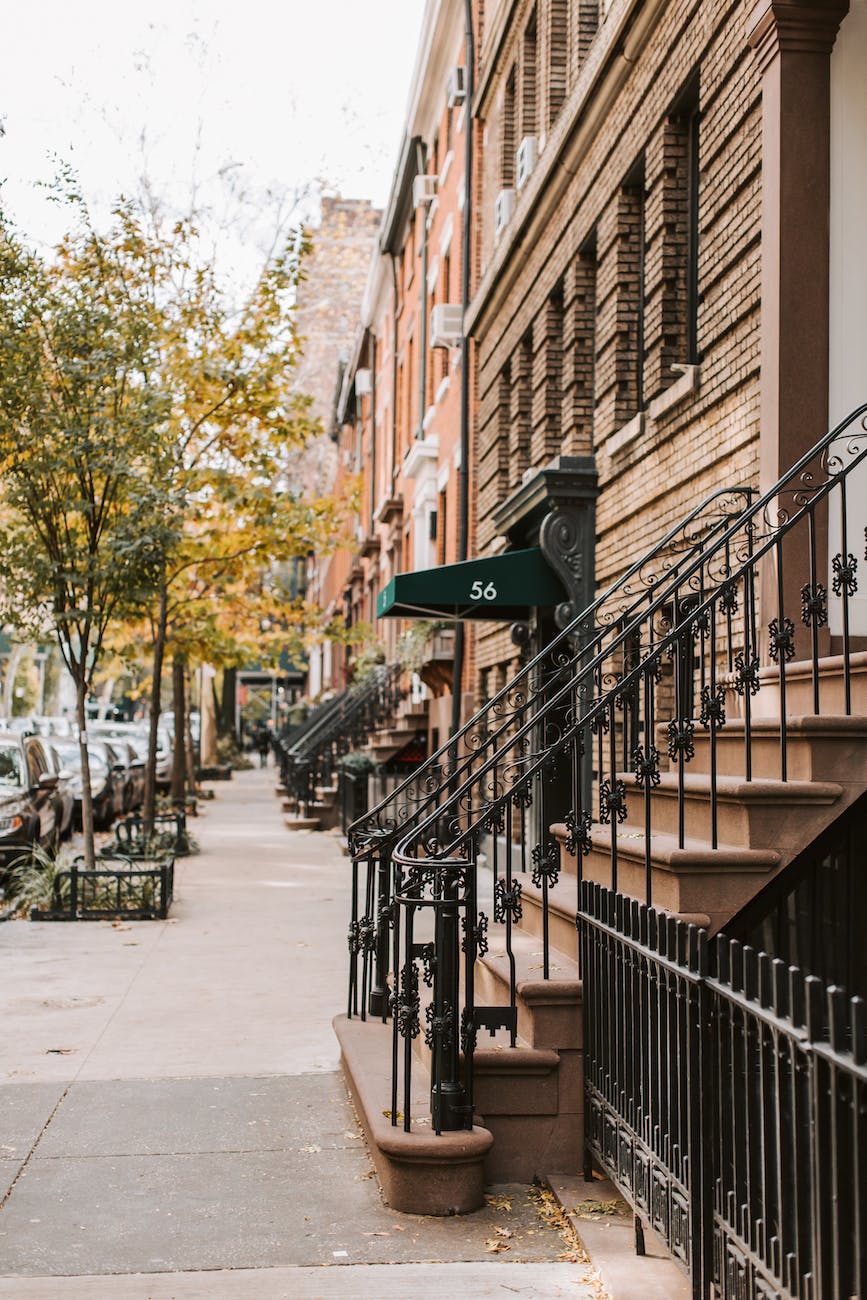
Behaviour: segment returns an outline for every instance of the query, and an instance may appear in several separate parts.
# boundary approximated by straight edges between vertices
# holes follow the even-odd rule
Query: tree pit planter
[[[231,764],[224,764],[198,768],[196,774],[197,781],[227,781],[232,779],[233,773],[233,769]]]
[[[34,921],[125,920],[166,919],[173,897],[174,857],[167,856],[145,862],[118,857],[104,858],[97,869],[88,870],[81,861],[73,862],[68,871],[59,872],[55,875],[51,908],[46,909],[33,908],[29,918]]]
[[[158,814],[154,817],[152,830],[147,834],[144,820],[140,814],[129,815],[114,826],[115,840],[100,852],[100,857],[141,860],[155,860],[167,855],[175,857],[186,856],[199,850],[186,828],[186,815],[184,811],[178,810],[170,813]]]

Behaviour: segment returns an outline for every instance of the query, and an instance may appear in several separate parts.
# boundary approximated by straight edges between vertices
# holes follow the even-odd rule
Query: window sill
[[[692,393],[698,390],[700,385],[700,366],[696,364],[675,364],[671,366],[672,371],[680,373],[680,377],[661,394],[650,403],[648,409],[648,415],[653,421],[658,419],[676,406]]]

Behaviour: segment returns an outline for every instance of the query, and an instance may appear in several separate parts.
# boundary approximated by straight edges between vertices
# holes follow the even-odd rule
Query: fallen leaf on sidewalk
[[[111,922],[111,928],[118,930],[129,930],[132,928],[130,924],[124,923],[116,920]]]
[[[300,1148],[301,1151],[307,1153],[317,1153],[321,1152],[321,1147],[318,1145],[313,1144]]]
[[[366,1237],[389,1237],[391,1233],[384,1231],[372,1231],[370,1232],[365,1232],[362,1234]]]
[[[511,1250],[511,1245],[499,1239],[492,1238],[485,1241],[486,1253],[502,1253]]]
[[[73,1054],[78,1050],[71,1048],[56,1048],[52,1049],[47,1049],[46,1054],[66,1055]]]
[[[487,1203],[492,1209],[499,1211],[511,1211],[512,1207],[512,1201],[509,1197],[503,1196],[489,1196],[485,1198]]]
[[[512,1230],[508,1228],[500,1226],[495,1227],[495,1232],[499,1237],[506,1238],[511,1238],[514,1234]]]
[[[343,1135],[345,1138],[353,1140],[361,1140],[361,1135],[358,1133],[347,1131],[345,1131]]]

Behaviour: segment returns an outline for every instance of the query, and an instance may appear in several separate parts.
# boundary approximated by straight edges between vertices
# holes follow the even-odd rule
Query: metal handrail
[[[516,676],[489,700],[447,741],[414,772],[349,828],[350,845],[363,853],[367,846],[366,839],[371,835],[380,846],[390,830],[394,840],[403,828],[402,817],[407,813],[401,802],[416,789],[429,787],[423,807],[435,805],[442,786],[430,783],[430,776],[438,770],[452,784],[470,766],[473,755],[457,758],[462,743],[479,732],[519,683],[531,680],[551,654],[564,649],[579,663],[587,651],[587,632],[598,620],[598,613],[619,597],[632,598],[632,603],[616,613],[619,618],[626,616],[647,598],[648,585],[637,592],[631,585],[635,578],[648,582],[642,575],[650,564],[661,561],[660,571],[649,579],[650,586],[670,579],[677,571],[678,565],[698,547],[703,547],[725,524],[733,512],[723,509],[726,502],[733,504],[740,499],[748,503],[754,494],[750,487],[735,486],[716,490],[690,511],[602,593],[547,645],[523,666]],[[711,517],[704,531],[691,536],[689,530],[718,504],[721,514]],[[673,544],[681,538],[685,549],[682,559],[674,560]],[[572,646],[580,637],[581,649],[575,654]],[[413,810],[416,819],[422,808],[416,806]],[[605,635],[607,627],[596,635]]]

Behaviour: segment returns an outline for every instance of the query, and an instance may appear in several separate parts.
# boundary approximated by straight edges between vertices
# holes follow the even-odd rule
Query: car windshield
[[[0,748],[0,785],[12,785],[19,786],[23,784],[21,774],[21,764],[19,751],[15,748],[4,746]]]

